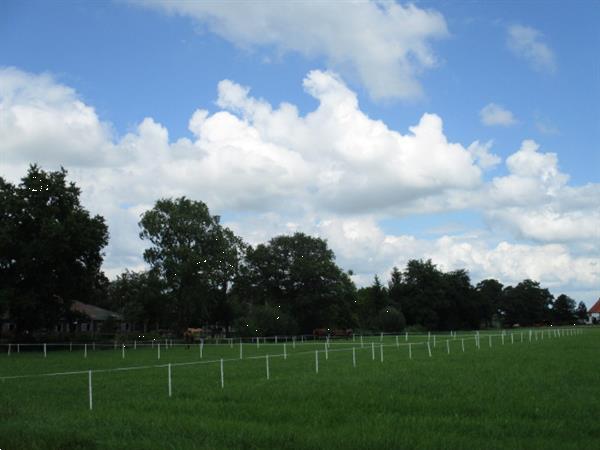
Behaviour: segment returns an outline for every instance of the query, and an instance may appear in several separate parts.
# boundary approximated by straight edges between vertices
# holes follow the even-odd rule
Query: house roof
[[[84,314],[93,320],[103,321],[112,318],[118,320],[123,320],[123,316],[115,312],[98,307],[93,305],[87,304],[77,301],[72,304],[71,310]]]
[[[588,313],[592,314],[593,313],[600,313],[600,297],[597,302],[589,309]]]

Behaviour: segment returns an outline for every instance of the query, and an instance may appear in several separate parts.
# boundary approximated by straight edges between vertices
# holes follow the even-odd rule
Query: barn
[[[600,324],[600,297],[597,302],[588,310],[588,323],[591,324]]]

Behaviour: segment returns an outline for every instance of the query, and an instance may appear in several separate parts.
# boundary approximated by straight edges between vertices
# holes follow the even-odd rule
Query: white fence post
[[[412,343],[409,343],[408,347],[409,349],[409,359],[412,359]]]
[[[374,362],[375,358],[375,353],[374,342],[372,342],[372,359]]]
[[[169,363],[168,366],[168,396],[171,397],[172,397],[172,380],[171,367],[171,363]]]
[[[433,338],[433,346],[435,349],[436,345],[436,335],[434,335]]]
[[[220,366],[221,384],[221,388],[224,388],[224,371],[223,360],[221,357],[220,362]]]
[[[353,367],[356,368],[356,349],[354,346],[352,349],[353,363]]]
[[[44,358],[48,357],[47,356],[47,345],[45,342],[43,346]]]
[[[243,347],[242,342],[240,339],[239,352],[239,356],[240,360],[243,359]]]
[[[284,360],[287,360],[287,353],[286,344],[284,341],[283,346],[283,350]]]
[[[399,348],[399,342],[398,338],[399,339],[398,335],[396,335],[396,347]]]
[[[87,344],[84,344],[84,358],[87,358]]]
[[[122,359],[125,359],[125,344],[122,344]]]
[[[318,375],[319,367],[318,350],[315,350],[315,371]]]
[[[12,355],[11,354],[11,345],[13,344],[9,343],[8,346],[8,356]]]
[[[89,409],[92,410],[93,408],[93,400],[92,381],[92,372],[90,369],[88,372],[88,389],[89,405]]]
[[[382,364],[384,360],[383,349],[383,344],[380,344],[380,361]]]
[[[201,339],[200,346],[200,359],[204,358],[203,357],[203,353],[204,341],[205,340]]]
[[[326,341],[325,346],[325,359],[328,360],[328,346]]]
[[[269,356],[268,353],[265,357],[266,365],[266,377],[268,381],[270,378],[269,361]]]
[[[431,348],[429,342],[427,342],[427,345],[429,357],[432,357]]]
[[[363,336],[361,333],[360,340],[361,344],[361,348],[364,348]]]
[[[464,353],[465,351],[464,338],[462,338],[461,341],[462,352]]]
[[[160,349],[161,345],[160,347],[160,342],[158,342],[157,349],[157,359],[160,360],[161,354]]]

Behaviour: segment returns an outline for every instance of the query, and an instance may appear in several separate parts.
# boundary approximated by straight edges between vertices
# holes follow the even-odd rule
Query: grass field
[[[430,339],[431,358],[426,347],[427,336],[400,336],[397,347],[394,336],[364,338],[364,349],[358,340],[332,342],[325,358],[325,343],[286,344],[287,359],[283,359],[283,344],[243,344],[243,360],[239,360],[240,345],[204,345],[201,360],[198,346],[163,348],[158,361],[156,348],[127,349],[124,360],[120,349],[90,350],[85,360],[81,346],[71,351],[49,351],[46,359],[40,350],[0,355],[0,449],[306,449],[336,449],[521,448],[600,449],[600,329],[585,328],[581,334],[556,337],[553,329],[529,343],[528,332],[504,335],[504,344],[496,331],[490,348],[488,337],[482,333],[479,350],[472,333],[460,333],[447,344],[448,335],[436,336],[436,347]],[[93,410],[89,409],[88,370],[92,370]],[[68,375],[6,378],[58,372],[79,372]],[[168,392],[168,363],[172,364],[172,397]],[[221,388],[220,359],[224,359],[224,388]],[[319,350],[319,372],[315,372],[315,350]],[[267,381],[265,354],[269,354],[269,377]],[[147,368],[114,371],[106,369],[141,367]],[[353,364],[352,347],[356,347],[356,368]]]

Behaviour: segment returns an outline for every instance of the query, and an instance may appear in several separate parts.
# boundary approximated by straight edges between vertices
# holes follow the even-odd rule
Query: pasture
[[[46,358],[41,348],[1,348],[0,359],[0,449],[309,449],[540,448],[595,448],[600,440],[597,418],[600,414],[600,328],[564,329],[559,338],[556,329],[534,330],[529,339],[529,330],[481,333],[479,339],[471,332],[431,335],[374,336],[354,339],[311,342],[223,343],[162,348],[158,360],[158,346],[136,344],[136,348],[88,347],[86,356],[81,345],[48,348]],[[93,408],[90,409],[90,370]]]

